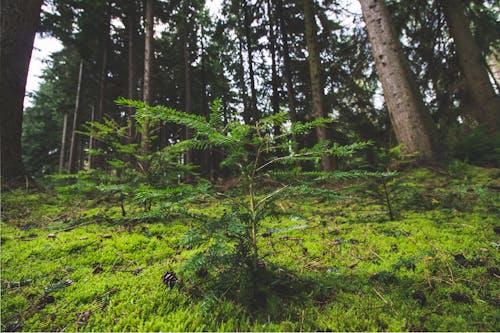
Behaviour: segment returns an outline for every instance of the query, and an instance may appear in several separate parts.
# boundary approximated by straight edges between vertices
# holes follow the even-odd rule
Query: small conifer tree
[[[142,102],[120,99],[116,103],[136,108],[139,121],[144,117],[155,120],[161,120],[186,126],[192,130],[193,137],[168,147],[171,152],[181,153],[190,149],[200,150],[213,148],[222,149],[226,155],[220,166],[233,171],[243,194],[232,196],[225,193],[214,193],[225,209],[222,216],[200,216],[203,222],[186,235],[185,242],[198,250],[185,264],[184,271],[193,278],[208,275],[207,267],[215,267],[218,273],[230,270],[241,281],[246,279],[240,274],[235,274],[235,269],[243,274],[253,276],[266,268],[259,255],[259,241],[261,224],[268,217],[276,214],[278,210],[273,208],[276,201],[291,196],[320,196],[335,199],[339,197],[335,192],[316,185],[334,178],[357,178],[368,173],[361,171],[339,171],[335,172],[303,171],[298,166],[301,162],[312,161],[319,165],[322,156],[348,157],[368,144],[363,142],[342,146],[323,141],[313,147],[305,148],[297,153],[292,139],[305,134],[317,127],[327,125],[331,120],[323,118],[304,123],[296,122],[290,123],[287,113],[279,113],[260,119],[254,124],[245,124],[236,120],[223,122],[220,104],[218,100],[213,103],[209,120],[197,115],[184,113],[164,106],[149,106]],[[277,136],[274,130],[277,126],[281,128]]]
[[[244,194],[244,200],[239,197],[235,198],[219,193],[225,203],[232,208],[219,219],[216,226],[204,224],[204,228],[215,228],[220,230],[204,230],[213,238],[227,244],[233,237],[240,240],[239,246],[247,247],[249,268],[255,271],[259,266],[258,238],[260,223],[271,211],[270,207],[277,199],[292,195],[320,195],[334,197],[334,192],[314,187],[314,183],[323,183],[326,179],[338,177],[347,178],[362,176],[363,172],[359,171],[324,173],[326,172],[301,172],[296,162],[307,161],[319,161],[324,154],[340,157],[350,156],[358,149],[365,147],[368,143],[360,142],[345,146],[323,142],[295,153],[293,137],[306,134],[317,126],[324,126],[332,121],[324,118],[305,123],[294,122],[290,124],[287,113],[279,113],[261,119],[254,124],[245,124],[238,121],[229,121],[225,126],[222,117],[220,101],[216,100],[212,105],[210,118],[208,122],[204,117],[192,114],[188,114],[163,106],[149,106],[142,102],[120,99],[116,103],[137,108],[137,119],[161,120],[186,126],[192,129],[193,135],[191,139],[185,140],[169,147],[170,151],[180,152],[192,149],[222,148],[227,155],[220,165],[234,171]],[[264,179],[280,178],[281,182],[275,182],[271,189],[264,193],[260,193],[259,186]],[[212,250],[222,246],[217,241],[212,244]],[[273,134],[276,127],[282,127],[279,135]],[[204,238],[200,235],[190,240],[194,242],[196,238]]]

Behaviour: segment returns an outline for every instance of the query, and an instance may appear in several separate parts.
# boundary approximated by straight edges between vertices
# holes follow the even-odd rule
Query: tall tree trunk
[[[79,142],[77,158],[77,170],[82,170],[84,169],[85,161],[85,146],[84,141],[80,139]]]
[[[284,64],[283,75],[285,80],[287,92],[287,101],[289,109],[291,123],[298,122],[296,108],[295,92],[293,83],[292,78],[291,63],[289,45],[288,38],[288,34],[283,13],[283,0],[277,0],[277,12],[279,16],[279,21],[283,46],[283,66]],[[294,149],[295,153],[299,153],[299,145],[297,137],[295,135],[291,138],[294,142]]]
[[[127,13],[128,55],[128,76],[127,93],[127,97],[132,100],[136,99],[137,95],[136,61],[136,45],[135,47],[136,39],[136,15],[135,0],[129,0],[128,4]],[[134,125],[135,123],[133,119],[133,108],[128,108],[127,120],[129,124],[128,137],[129,144],[133,143],[134,133]]]
[[[106,101],[106,95],[108,64],[110,41],[110,28],[111,18],[110,9],[106,6],[104,10],[105,20],[102,38],[102,49],[101,68],[99,82],[99,97],[97,111],[94,115],[94,122],[102,122],[105,113]],[[89,168],[106,168],[105,156],[99,154],[97,155],[91,156],[90,161]],[[95,149],[102,150],[104,144],[102,141],[94,139],[93,145]]]
[[[75,102],[75,107],[73,117],[73,123],[71,137],[69,153],[68,172],[71,173],[76,173],[76,161],[77,151],[76,153],[77,146],[78,134],[76,133],[78,129],[78,125],[80,105],[81,89],[83,74],[83,59],[80,62],[77,88]]]
[[[458,58],[471,95],[474,102],[474,110],[472,110],[472,116],[478,123],[486,126],[493,130],[500,130],[500,97],[496,94],[488,76],[487,65],[475,40],[470,29],[470,23],[465,14],[465,8],[461,0],[444,0],[443,3],[444,12],[449,29],[455,43]]]
[[[304,9],[305,29],[306,41],[308,53],[308,58],[311,88],[313,109],[313,114],[316,119],[322,118],[326,116],[324,105],[324,95],[323,86],[321,78],[321,72],[320,53],[317,41],[316,27],[314,9],[314,0],[303,0]],[[334,161],[332,157],[328,156],[322,156],[322,166],[324,171],[332,171],[334,168]],[[319,142],[323,142],[328,140],[327,128],[319,126],[316,129],[316,135]]]
[[[393,27],[388,9],[383,0],[360,0],[363,15],[376,64],[377,72],[383,88],[385,99],[393,128],[397,139],[406,153],[418,153],[418,159],[422,162],[434,162],[438,157],[436,140],[437,136],[436,130],[429,113],[425,106],[408,63],[403,54],[400,43]]]
[[[497,91],[500,92],[500,50],[498,50],[494,49],[492,53],[488,56],[486,60],[490,70],[489,70],[495,82],[496,88],[497,86]]]
[[[247,88],[245,80],[245,71],[244,66],[243,49],[242,40],[241,37],[238,41],[239,50],[238,51],[239,60],[238,69],[238,79],[240,86],[244,111],[243,112],[243,119],[246,124],[250,124],[252,115],[251,114],[251,109],[250,104],[248,100],[248,95]]]
[[[153,5],[153,0],[145,0],[145,8],[146,12],[145,19],[145,38],[144,61],[143,97],[143,101],[149,105],[151,102],[151,72],[153,57],[153,40],[154,28]],[[150,143],[150,126],[149,121],[146,120],[143,125],[142,131],[141,146],[144,152],[148,152],[151,150]]]
[[[256,122],[260,118],[257,106],[257,95],[255,83],[255,76],[253,62],[253,50],[251,30],[251,25],[253,20],[251,19],[248,6],[247,1],[243,1],[244,19],[244,24],[245,36],[247,51],[247,59],[249,71],[250,86],[251,94],[251,113],[252,117],[251,122]]]
[[[17,0],[2,1],[0,8],[0,94],[1,108],[0,117],[1,175],[2,187],[17,187],[23,185],[26,177],[22,156],[21,138],[23,115],[23,105],[28,71],[35,35],[39,20],[42,1],[38,0],[25,1]]]
[[[68,113],[64,112],[63,118],[63,122],[61,140],[61,144],[59,162],[59,173],[62,173],[64,168],[65,160],[66,139],[67,133]]]
[[[91,114],[90,121],[93,122],[95,121],[95,103],[94,101],[91,107]],[[89,152],[91,151],[94,149],[94,139],[92,135],[89,138]],[[93,156],[89,153],[88,158],[88,163],[89,169],[90,169],[93,162]]]
[[[210,119],[210,112],[208,104],[207,91],[206,68],[206,59],[204,39],[205,39],[205,32],[202,24],[200,28],[201,32],[201,38],[200,40],[201,52],[201,112],[207,121]],[[201,167],[201,172],[204,178],[212,181],[212,150],[209,148],[203,151]]]
[[[277,69],[276,58],[276,46],[275,19],[274,10],[271,0],[267,0],[268,21],[269,25],[269,49],[271,56],[271,79],[272,93],[271,102],[273,114],[279,113],[280,100],[279,91],[279,86]]]
[[[186,114],[192,114],[192,93],[191,70],[191,61],[188,28],[189,30],[188,13],[188,9],[187,2],[185,2],[184,7],[184,12],[183,39],[183,51],[184,73],[184,105]],[[193,163],[193,150],[187,150],[185,156],[185,163],[189,164]],[[185,131],[185,139],[191,139],[192,135],[190,128],[186,126]]]

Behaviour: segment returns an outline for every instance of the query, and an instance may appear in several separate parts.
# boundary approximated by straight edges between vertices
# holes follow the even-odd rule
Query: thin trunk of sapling
[[[249,198],[250,204],[251,221],[252,250],[252,260],[253,270],[257,272],[258,262],[258,257],[257,234],[257,222],[255,199],[254,183],[255,177],[257,171],[262,145],[259,145],[256,154],[255,160],[251,172],[249,176]]]
[[[394,214],[390,197],[386,182],[384,178],[382,178],[382,184],[385,198],[386,206],[388,209],[389,216],[391,221],[394,221],[395,219],[395,218]]]

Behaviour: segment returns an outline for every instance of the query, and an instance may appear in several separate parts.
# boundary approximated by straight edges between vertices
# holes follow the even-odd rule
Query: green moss
[[[277,207],[290,215],[265,221],[262,230],[268,235],[259,238],[259,247],[269,275],[269,292],[261,309],[250,309],[236,299],[224,297],[210,298],[206,296],[206,285],[218,272],[212,272],[194,288],[190,281],[180,281],[172,290],[162,283],[162,274],[168,271],[179,272],[182,265],[195,249],[185,248],[181,239],[198,222],[179,219],[127,226],[102,217],[119,216],[119,209],[83,201],[79,208],[59,195],[12,193],[3,195],[1,232],[2,296],[2,329],[41,331],[314,331],[496,331],[500,330],[498,313],[500,284],[497,276],[500,264],[498,236],[493,230],[498,224],[498,193],[488,187],[498,175],[498,169],[483,169],[472,167],[467,169],[466,178],[452,178],[424,169],[409,170],[400,176],[399,184],[417,187],[423,196],[431,198],[428,208],[413,203],[402,209],[398,221],[390,221],[373,213],[381,210],[380,206],[362,195],[338,203],[301,199],[277,203]],[[215,201],[193,204],[192,211],[220,217],[223,210]],[[67,221],[54,219],[70,211]],[[444,202],[456,194],[460,200]]]

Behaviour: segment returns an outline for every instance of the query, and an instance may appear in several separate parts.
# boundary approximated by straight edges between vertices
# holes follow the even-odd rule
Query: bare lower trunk
[[[69,153],[69,157],[68,170],[69,173],[74,173],[76,170],[76,161],[77,151],[76,153],[77,146],[78,134],[76,133],[78,129],[79,112],[80,108],[81,87],[83,75],[83,60],[80,61],[78,80],[76,95],[75,103],[75,107],[73,117],[73,122]]]
[[[274,8],[273,8],[271,0],[267,0],[267,6],[269,25],[269,50],[271,54],[271,79],[272,93],[271,102],[273,113],[275,114],[279,113],[279,106],[280,102],[279,93],[279,86],[277,69],[276,58],[276,44],[275,21]]]
[[[497,88],[497,92],[499,92],[500,94],[500,50],[493,50],[493,51],[487,58],[487,63],[490,69],[491,76],[492,76],[495,82],[495,84]]]
[[[252,36],[250,28],[252,23],[248,7],[248,5],[245,0],[243,6],[244,11],[244,15],[245,25],[244,23],[247,51],[247,59],[249,71],[250,86],[251,98],[251,108],[252,122],[254,123],[260,118],[257,106],[257,93],[255,83],[255,77],[253,59],[253,53]]]
[[[201,41],[200,39],[201,47],[201,102],[201,109],[202,113],[207,121],[210,119],[210,111],[208,106],[207,93],[206,68],[206,60],[204,40],[205,36],[204,29],[201,25]],[[209,148],[203,151],[201,167],[201,171],[204,178],[211,180],[212,172],[212,150]]]
[[[62,132],[61,139],[60,158],[59,159],[59,173],[62,173],[64,168],[65,160],[66,139],[67,133],[68,113],[64,111],[63,122]]]
[[[250,108],[249,106],[247,89],[245,79],[244,63],[243,54],[243,48],[241,38],[238,42],[239,50],[238,48],[239,62],[238,75],[240,87],[242,97],[243,109],[244,107],[243,114],[243,118],[246,124],[250,124],[251,120]]]
[[[148,106],[151,102],[151,71],[153,55],[152,48],[154,28],[153,30],[154,23],[153,20],[153,0],[145,0],[146,15],[145,16],[145,38],[144,61],[144,68],[143,91],[143,100]],[[141,146],[144,152],[148,153],[151,149],[150,144],[150,126],[148,121],[146,120],[143,125],[142,131]]]
[[[393,27],[389,13],[384,1],[378,0],[360,0],[364,19],[376,64],[377,72],[383,88],[384,95],[393,128],[398,142],[403,145],[404,152],[418,154],[418,159],[423,162],[431,162],[437,159],[437,147],[436,143],[437,133],[429,113],[425,106],[408,63],[404,56],[398,39]]]
[[[189,27],[187,11],[187,5],[184,10],[185,10],[185,20],[183,30],[184,47],[183,48],[184,71],[185,87],[185,114],[192,114],[191,77],[191,67],[190,54],[188,32]],[[189,164],[193,163],[193,150],[187,150],[185,157],[185,163]],[[192,135],[190,128],[186,126],[185,133],[185,139],[191,139]]]
[[[295,92],[293,82],[292,80],[291,63],[288,38],[288,34],[285,23],[285,20],[283,16],[283,5],[282,0],[278,0],[277,7],[277,12],[279,16],[279,21],[280,27],[283,46],[283,60],[284,66],[283,75],[285,80],[287,92],[287,101],[289,109],[291,123],[298,122],[296,110]],[[296,136],[294,135],[292,139],[294,143],[294,152],[298,154],[300,147]]]
[[[493,130],[498,130],[500,127],[500,97],[496,94],[488,76],[487,65],[475,40],[470,29],[470,23],[465,14],[465,8],[461,0],[443,0],[443,6],[446,20],[452,36],[454,40],[459,61],[466,80],[468,89],[474,102],[474,106],[472,112],[472,116],[478,123],[486,126]]]
[[[303,0],[306,38],[307,47],[311,89],[313,115],[316,120],[327,116],[324,106],[324,93],[321,78],[321,66],[319,52],[319,48],[317,42],[316,28],[314,10],[314,4],[313,0]],[[324,155],[326,156],[322,156],[322,166],[324,171],[332,171],[334,168],[334,162],[332,157]],[[320,126],[316,127],[316,135],[319,142],[324,142],[328,140],[327,128]]]
[[[93,104],[91,108],[91,116],[90,121],[93,122],[94,122],[95,118],[95,104]],[[92,135],[89,138],[89,151],[93,150],[94,148],[94,139]],[[90,153],[88,157],[88,163],[90,169],[92,162],[92,156]]]
[[[21,137],[23,116],[23,106],[28,70],[36,31],[39,19],[42,0],[36,0],[28,1],[12,0],[1,2],[0,9],[0,19],[1,23],[0,38],[0,99],[1,103],[0,122],[0,130],[1,162],[0,162],[2,186],[12,186],[16,187],[24,184],[26,175],[22,159]]]
[[[108,76],[108,62],[111,42],[110,44],[111,7],[104,6],[104,18],[102,30],[101,41],[102,54],[101,55],[101,64],[99,80],[99,96],[97,104],[97,109],[94,113],[94,121],[100,123],[102,121],[105,114],[106,102],[106,91]],[[106,166],[105,156],[101,154],[95,155],[91,155],[89,159],[89,168],[105,168]],[[92,145],[95,150],[103,150],[104,146],[104,141],[93,139]]]
[[[127,16],[128,48],[128,76],[127,97],[132,100],[136,99],[137,92],[136,63],[136,49],[135,45],[136,39],[136,22],[135,18],[136,14],[135,2],[134,0],[130,0],[128,6]],[[133,108],[128,108],[127,121],[129,122],[128,139],[130,145],[135,141],[133,139],[135,134],[134,127],[135,122],[133,120]]]

